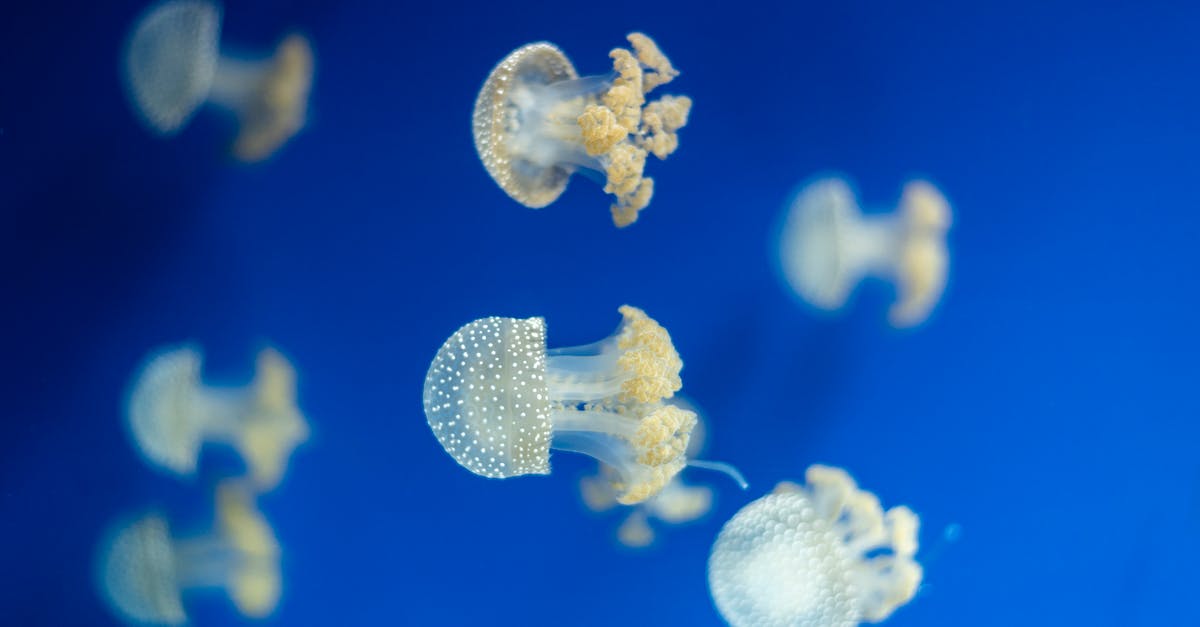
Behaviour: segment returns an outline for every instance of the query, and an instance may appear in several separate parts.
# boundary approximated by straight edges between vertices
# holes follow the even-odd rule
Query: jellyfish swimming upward
[[[636,222],[639,212],[649,204],[654,191],[654,181],[642,175],[648,153],[663,160],[678,148],[677,131],[686,124],[692,103],[688,97],[667,95],[647,102],[648,93],[678,76],[678,72],[650,38],[638,32],[627,36],[633,50],[618,47],[611,51],[612,71],[580,78],[570,60],[554,45],[542,42],[525,45],[505,57],[488,76],[478,96],[473,115],[475,146],[488,173],[511,198],[532,209],[549,205],[562,194],[572,173],[580,172],[604,183],[604,191],[616,197],[611,207],[612,220],[620,228]]]
[[[234,446],[246,462],[251,481],[260,489],[273,488],[282,480],[293,449],[308,438],[310,428],[296,405],[295,371],[287,359],[273,349],[264,349],[258,356],[256,377],[251,385],[243,389],[216,388],[203,385],[200,378],[201,354],[196,348],[186,346],[162,351],[152,356],[135,379],[127,410],[127,419],[136,445],[151,464],[177,474],[188,476],[195,474],[201,447],[206,442],[217,442]]]
[[[619,308],[624,320],[613,335],[592,344],[567,348],[547,349],[545,320],[493,317],[476,320],[460,328],[441,346],[428,371],[424,387],[424,409],[429,424],[442,447],[463,467],[484,477],[507,478],[530,474],[550,474],[550,449],[583,453],[599,460],[614,469],[613,487],[621,504],[639,503],[659,492],[688,462],[685,452],[696,420],[695,413],[663,402],[681,388],[681,361],[666,330],[639,309],[627,305]]]
[[[763,627],[781,625],[804,627],[851,627],[866,622],[880,622],[913,598],[923,576],[922,568],[913,558],[917,550],[918,516],[902,505],[884,511],[876,495],[859,489],[852,478],[842,469],[815,464],[806,471],[806,486],[782,482],[773,493],[746,506],[722,527],[709,558],[709,586],[720,615],[734,627]]]
[[[780,243],[781,261],[784,275],[796,293],[805,301],[818,309],[835,310],[843,306],[854,288],[864,277],[873,276],[893,281],[896,288],[896,301],[887,315],[894,327],[912,327],[926,320],[944,292],[949,261],[945,235],[951,223],[951,208],[936,186],[926,181],[912,181],[905,186],[898,209],[892,214],[863,215],[849,184],[844,179],[828,178],[814,181],[800,191],[789,209]]]
[[[255,507],[252,491],[237,483],[225,482],[217,488],[216,509],[217,523],[212,531],[204,535],[183,538],[173,536],[166,518],[159,514],[148,514],[116,532],[102,548],[98,568],[100,591],[114,612],[129,623],[175,625],[187,623],[187,616],[182,597],[185,591],[216,588],[225,590],[240,613],[253,618],[265,617],[274,611],[281,594],[280,549],[270,525]]]
[[[145,125],[157,134],[169,136],[180,131],[202,104],[207,102],[232,112],[238,119],[239,131],[231,150],[236,159],[248,162],[259,161],[271,155],[304,126],[313,73],[313,54],[309,41],[303,35],[291,34],[282,39],[273,54],[258,58],[237,58],[220,52],[221,9],[218,4],[204,0],[168,0],[150,8],[133,27],[126,46],[123,69],[129,96]]]

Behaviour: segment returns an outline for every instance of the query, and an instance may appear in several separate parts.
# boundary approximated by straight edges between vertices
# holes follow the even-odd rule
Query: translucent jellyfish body
[[[510,197],[529,208],[539,208],[551,204],[562,194],[572,173],[579,171],[604,182],[604,191],[617,197],[611,208],[613,221],[619,228],[632,224],[651,199],[654,189],[653,180],[642,175],[648,153],[663,160],[678,147],[677,131],[686,124],[692,101],[688,97],[667,95],[648,103],[645,96],[656,87],[671,81],[678,73],[652,40],[639,32],[627,36],[633,51],[617,47],[609,53],[614,65],[610,73],[580,78],[570,60],[555,46],[545,42],[526,45],[506,56],[487,78],[478,96],[473,115],[475,146],[489,174]]]
[[[614,486],[619,503],[638,503],[657,493],[687,464],[686,450],[696,414],[662,402],[681,388],[681,362],[665,329],[639,309],[627,305],[619,308],[624,320],[615,334],[591,345],[547,350],[545,320],[492,317],[477,320],[460,328],[441,346],[428,371],[424,387],[424,408],[429,425],[445,450],[462,466],[479,475],[496,478],[549,473],[551,448],[590,455],[615,469]]]
[[[264,349],[258,356],[256,377],[252,384],[242,389],[213,388],[203,385],[200,378],[202,356],[194,347],[179,347],[154,354],[136,377],[128,406],[127,418],[136,445],[151,464],[180,475],[190,476],[195,473],[201,447],[206,441],[232,445],[246,461],[251,481],[260,489],[268,489],[277,485],[285,473],[289,457],[296,446],[307,439],[310,429],[296,405],[295,373],[289,362],[274,349]]]
[[[734,627],[782,626],[815,627],[851,627],[864,622],[881,622],[913,597],[922,578],[922,568],[913,558],[917,548],[918,516],[902,505],[884,512],[876,495],[859,489],[851,477],[841,469],[815,465],[807,470],[805,486],[782,482],[772,494],[756,500],[739,511],[721,530],[709,558],[709,586],[719,613]]]
[[[863,215],[849,183],[837,177],[813,181],[801,190],[790,207],[782,233],[780,251],[784,274],[797,295],[818,309],[835,310],[843,306],[855,286],[867,275],[895,281],[897,298],[889,313],[889,322],[896,327],[910,327],[923,322],[940,299],[946,283],[949,258],[945,236],[951,222],[951,207],[938,189],[926,181],[912,181],[905,186],[898,209],[893,214]]]
[[[656,534],[650,521],[657,520],[667,524],[676,525],[694,521],[708,513],[713,503],[713,492],[709,486],[687,484],[680,475],[676,475],[659,493],[634,506],[617,529],[617,539],[621,544],[633,548],[647,547],[655,541]],[[601,463],[598,475],[584,477],[580,483],[581,495],[586,506],[593,511],[601,513],[618,505],[618,494],[613,488],[615,473],[611,467]],[[686,453],[689,459],[697,458],[703,450],[705,430],[703,421],[698,413],[696,425],[692,432]],[[690,412],[695,409],[677,397],[670,402]]]
[[[313,72],[313,55],[308,39],[298,34],[287,35],[268,58],[242,59],[220,54],[221,9],[218,4],[204,0],[169,0],[154,6],[143,15],[131,31],[124,56],[124,72],[128,94],[143,122],[157,134],[171,135],[182,129],[201,105],[208,102],[233,112],[239,120],[239,133],[232,146],[234,157],[247,162],[265,159],[304,126]]]
[[[179,538],[172,536],[167,520],[159,514],[149,514],[119,530],[102,548],[98,570],[101,592],[113,611],[128,623],[182,625],[188,620],[182,597],[185,591],[210,588],[224,589],[241,614],[250,617],[266,617],[276,608],[281,592],[280,549],[269,524],[255,508],[251,492],[236,484],[226,483],[217,489],[217,524],[210,533],[196,537]]]

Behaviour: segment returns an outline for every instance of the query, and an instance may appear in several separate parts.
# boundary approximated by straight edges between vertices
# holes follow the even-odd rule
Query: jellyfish
[[[951,207],[938,189],[927,181],[913,180],[904,187],[899,208],[890,215],[862,215],[849,183],[837,177],[815,180],[801,190],[789,209],[780,244],[781,259],[785,277],[799,296],[815,308],[833,311],[843,306],[854,287],[867,275],[895,281],[897,297],[888,314],[889,322],[896,328],[916,326],[925,320],[939,300],[945,287],[949,259],[945,236],[951,222]]]
[[[151,358],[136,377],[128,406],[127,417],[134,440],[146,460],[153,465],[182,476],[194,476],[201,447],[206,442],[219,442],[234,446],[245,460],[251,482],[262,490],[274,488],[285,474],[288,460],[295,447],[307,439],[310,428],[296,405],[295,371],[285,357],[269,347],[258,354],[256,378],[246,389],[211,388],[200,381],[201,355],[197,348],[185,346],[159,352]]]
[[[653,544],[656,536],[650,520],[658,520],[670,525],[678,525],[697,520],[709,512],[713,499],[713,490],[707,485],[692,485],[684,482],[681,475],[676,475],[659,493],[634,506],[617,529],[617,538],[620,543],[631,548],[643,548]],[[581,496],[586,506],[594,512],[605,512],[617,505],[617,494],[613,487],[615,471],[610,467],[600,462],[599,474],[585,477],[580,481]],[[706,429],[702,418],[692,405],[676,396],[669,403],[697,414],[696,424],[692,431],[686,453],[690,460],[700,455],[703,449]]]
[[[476,149],[488,173],[511,198],[532,209],[549,205],[562,194],[571,175],[577,171],[603,183],[605,192],[616,196],[610,212],[617,227],[633,224],[654,195],[654,181],[642,175],[648,153],[661,160],[677,150],[679,129],[686,125],[692,102],[689,97],[665,95],[647,103],[646,94],[675,78],[679,73],[651,39],[639,32],[628,35],[632,50],[616,47],[610,53],[614,69],[605,74],[580,78],[570,60],[554,45],[543,42],[525,45],[506,56],[489,75],[479,93],[472,118]]]
[[[641,310],[626,304],[618,309],[624,319],[614,335],[584,346],[547,349],[545,319],[483,318],[461,327],[444,343],[431,363],[424,385],[424,408],[428,423],[440,444],[458,463],[475,474],[492,478],[508,478],[531,474],[550,474],[550,449],[586,454],[605,463],[614,470],[613,487],[621,504],[641,503],[664,487],[689,462],[685,452],[697,418],[693,412],[662,402],[681,388],[680,371],[683,365],[666,330]]]
[[[251,489],[227,481],[216,488],[216,527],[206,535],[182,538],[173,536],[166,518],[158,513],[148,514],[119,530],[102,548],[98,570],[101,593],[115,613],[130,623],[178,625],[188,621],[181,597],[185,591],[212,588],[224,589],[240,613],[251,618],[266,617],[276,608],[281,592],[280,549],[270,525],[255,507]]]
[[[912,599],[922,578],[922,568],[913,558],[917,548],[918,517],[907,507],[897,506],[884,512],[876,495],[858,488],[853,479],[842,469],[814,464],[806,472],[807,486],[782,482],[773,493],[748,504],[724,525],[711,551],[708,572],[710,590],[720,615],[734,627],[788,625],[804,627],[851,627],[866,622],[880,622]]]
[[[304,126],[313,72],[313,53],[307,37],[293,33],[283,38],[272,55],[264,58],[244,59],[220,54],[221,7],[207,0],[168,0],[154,6],[143,15],[131,31],[125,51],[124,72],[128,94],[144,124],[157,134],[169,136],[179,132],[203,103],[208,102],[233,113],[239,121],[239,131],[231,150],[237,159],[247,162],[259,161],[270,155]]]

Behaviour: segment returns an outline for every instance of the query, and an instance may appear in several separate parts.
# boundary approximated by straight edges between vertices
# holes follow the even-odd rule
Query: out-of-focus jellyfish
[[[304,126],[313,72],[313,54],[308,39],[296,33],[284,37],[272,55],[266,58],[242,59],[221,54],[219,46],[222,11],[219,5],[207,0],[168,0],[154,6],[143,14],[132,30],[125,50],[124,71],[128,93],[142,119],[149,128],[162,135],[171,135],[182,129],[201,105],[208,102],[233,112],[239,120],[239,133],[232,146],[234,157],[251,163],[266,158]]]
[[[200,378],[201,354],[196,348],[184,346],[159,352],[151,358],[136,377],[128,406],[127,417],[136,445],[150,463],[177,474],[189,476],[195,473],[201,447],[206,442],[226,443],[237,449],[246,462],[251,481],[260,489],[269,489],[277,485],[285,473],[289,457],[296,446],[307,439],[310,428],[296,405],[295,372],[290,363],[274,349],[264,349],[258,354],[256,380],[245,389],[214,388],[203,385]]]
[[[639,32],[627,36],[633,50],[616,48],[609,53],[614,65],[610,73],[580,78],[570,60],[556,46],[544,42],[525,45],[506,56],[487,78],[478,96],[473,115],[475,146],[489,174],[510,197],[529,208],[540,208],[552,203],[562,194],[571,175],[578,171],[604,182],[604,191],[617,197],[611,208],[613,221],[619,228],[634,223],[653,195],[653,180],[642,175],[648,153],[663,160],[678,147],[677,131],[686,124],[692,103],[688,97],[667,95],[647,103],[645,95],[658,86],[669,82],[679,74],[651,39]]]
[[[918,516],[902,505],[884,512],[876,495],[859,489],[852,478],[842,469],[816,465],[807,470],[805,486],[782,482],[773,493],[745,506],[723,527],[713,547],[709,562],[709,586],[717,608],[726,621],[735,627],[789,625],[805,627],[851,627],[864,622],[880,622],[913,598],[922,577],[922,568],[913,558],[917,548]]]
[[[659,493],[632,507],[628,515],[618,528],[616,537],[623,545],[633,548],[643,548],[653,543],[656,535],[650,521],[656,519],[668,524],[676,525],[694,521],[707,514],[711,507],[713,499],[712,489],[708,486],[688,484],[677,474]],[[581,495],[586,506],[594,512],[606,511],[618,505],[617,494],[613,487],[615,473],[610,466],[600,463],[600,473],[582,478],[580,483]],[[697,421],[690,438],[686,453],[689,460],[698,457],[703,451],[705,431],[704,421],[697,412]],[[686,410],[695,412],[694,407],[677,397],[669,402]]]
[[[800,191],[789,209],[780,244],[781,261],[785,277],[800,297],[818,309],[839,310],[857,284],[868,275],[895,281],[897,298],[889,313],[889,322],[896,327],[910,327],[923,322],[940,299],[945,286],[949,259],[945,236],[951,222],[951,209],[943,195],[930,182],[915,180],[905,186],[898,209],[893,214],[863,215],[849,183],[839,177],[815,180]]]
[[[479,475],[496,478],[549,473],[551,448],[589,455],[612,467],[618,503],[640,503],[661,490],[688,462],[685,451],[696,420],[695,413],[662,402],[680,389],[682,363],[666,330],[642,311],[626,304],[619,309],[624,321],[613,335],[589,345],[547,350],[545,319],[481,318],[462,327],[445,342],[431,363],[424,385],[424,407],[428,423],[442,446],[460,465]]]
[[[216,505],[217,524],[210,533],[196,537],[179,538],[172,535],[167,520],[160,514],[149,514],[118,531],[101,550],[98,573],[101,592],[115,613],[129,623],[182,625],[188,618],[181,598],[184,591],[209,588],[223,588],[241,614],[250,617],[266,617],[276,608],[281,593],[280,550],[270,525],[255,507],[251,491],[237,484],[225,483],[218,487]]]

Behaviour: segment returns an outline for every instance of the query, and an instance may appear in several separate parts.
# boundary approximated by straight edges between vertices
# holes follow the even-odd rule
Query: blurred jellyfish
[[[233,112],[239,120],[239,133],[232,146],[234,157],[251,163],[266,158],[304,126],[313,70],[313,54],[308,40],[300,34],[290,34],[283,39],[270,58],[238,59],[220,54],[221,7],[207,0],[167,0],[151,7],[133,27],[125,51],[124,68],[127,90],[142,119],[150,129],[162,135],[171,135],[182,129],[201,105],[206,101]]]
[[[897,298],[889,313],[889,322],[896,327],[910,327],[923,322],[940,299],[945,286],[949,259],[946,244],[946,234],[951,222],[950,206],[938,189],[926,181],[912,181],[905,186],[899,208],[890,215],[862,215],[850,185],[844,179],[828,178],[814,181],[801,190],[789,209],[780,244],[781,259],[785,277],[799,296],[816,308],[833,311],[843,306],[854,287],[867,275],[895,281]]]
[[[135,442],[146,459],[152,464],[177,474],[189,476],[195,473],[200,450],[204,442],[219,442],[234,446],[246,461],[251,481],[261,490],[277,486],[285,473],[289,457],[296,446],[307,439],[310,428],[296,405],[295,372],[290,363],[274,349],[265,349],[258,354],[256,380],[245,389],[212,388],[203,385],[200,380],[201,354],[194,347],[181,347],[159,352],[149,360],[135,379],[127,416]]]
[[[424,387],[424,409],[429,424],[440,444],[460,465],[479,475],[496,478],[550,473],[550,448],[589,455],[612,467],[617,501],[624,504],[640,503],[661,490],[688,462],[685,451],[696,420],[695,413],[662,402],[681,388],[681,362],[666,330],[637,307],[621,306],[623,322],[612,336],[588,345],[547,350],[545,320],[492,317],[477,320],[460,328],[441,346],[428,371]]]
[[[713,547],[709,562],[709,586],[719,613],[735,627],[789,625],[805,627],[850,627],[865,622],[880,622],[913,598],[922,577],[922,567],[912,559],[917,549],[918,516],[902,505],[884,512],[876,495],[859,489],[852,478],[842,469],[815,465],[806,471],[807,486],[781,482],[773,494],[761,498],[744,507],[723,527]]]
[[[692,103],[688,97],[666,95],[647,104],[645,95],[656,87],[669,82],[679,74],[650,38],[639,32],[627,36],[634,51],[617,47],[609,53],[614,65],[610,73],[580,78],[569,59],[556,46],[544,42],[525,45],[505,57],[489,75],[478,96],[472,118],[476,148],[489,174],[510,197],[529,208],[541,208],[554,202],[565,189],[570,176],[578,170],[604,183],[604,191],[617,197],[611,208],[613,222],[620,228],[636,222],[639,211],[647,206],[654,191],[653,180],[642,176],[648,152],[663,160],[678,147],[677,131],[686,124]]]
[[[712,505],[713,495],[711,487],[684,483],[681,475],[676,475],[659,493],[632,507],[628,515],[618,528],[616,537],[623,545],[633,548],[643,548],[653,543],[656,535],[650,521],[654,519],[673,525],[695,521],[708,513]],[[613,487],[616,474],[611,467],[600,462],[600,473],[585,477],[580,482],[581,495],[586,506],[594,512],[606,511],[618,505],[617,494]],[[692,432],[686,452],[688,459],[694,459],[702,453],[705,439],[705,424],[698,412],[696,425]],[[697,411],[690,404],[677,397],[669,403],[689,411]]]
[[[182,601],[182,592],[195,589],[224,588],[242,615],[255,618],[268,616],[277,606],[281,591],[280,550],[271,527],[255,507],[251,492],[238,484],[225,483],[218,487],[216,503],[217,524],[211,533],[199,537],[179,538],[171,535],[167,520],[159,514],[149,514],[118,531],[102,549],[99,561],[99,583],[102,594],[114,612],[129,623],[178,625],[188,621]]]

